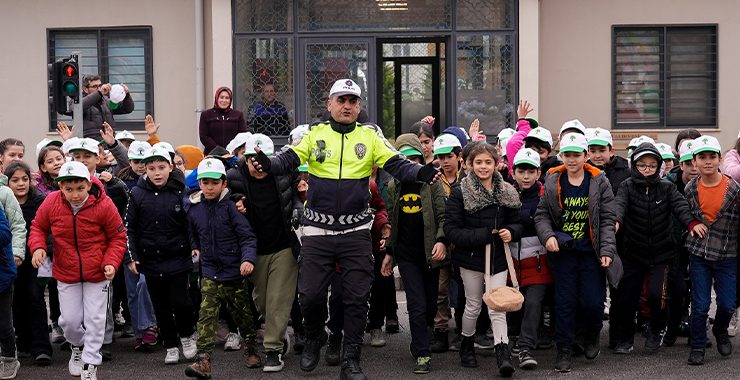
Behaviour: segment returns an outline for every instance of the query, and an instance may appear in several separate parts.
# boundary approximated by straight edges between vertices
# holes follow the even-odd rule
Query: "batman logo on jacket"
[[[419,194],[410,193],[404,195],[400,197],[400,207],[402,211],[407,214],[414,214],[422,211],[422,205],[421,198]]]

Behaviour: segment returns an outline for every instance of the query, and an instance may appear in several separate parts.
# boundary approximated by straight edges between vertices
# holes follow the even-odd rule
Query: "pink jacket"
[[[721,165],[720,170],[725,174],[733,178],[735,181],[740,182],[740,155],[736,149],[732,149],[727,152]]]
[[[530,122],[526,119],[519,119],[517,123],[517,132],[509,139],[507,144],[505,148],[506,154],[508,161],[508,168],[510,173],[513,173],[513,164],[514,158],[516,154],[524,145],[524,139],[527,135],[532,129]]]

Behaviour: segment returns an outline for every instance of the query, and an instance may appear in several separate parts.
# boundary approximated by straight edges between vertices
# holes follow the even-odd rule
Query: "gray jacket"
[[[104,96],[98,91],[94,91],[88,95],[84,96],[82,100],[83,112],[83,136],[99,140],[101,136],[99,132],[102,127],[103,122],[106,121],[115,129],[115,123],[113,117],[114,114],[127,114],[133,112],[134,108],[134,103],[130,94],[127,93],[117,109],[111,111],[108,107],[108,98]]]

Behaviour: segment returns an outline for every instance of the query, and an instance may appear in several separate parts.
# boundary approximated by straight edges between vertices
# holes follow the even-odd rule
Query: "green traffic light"
[[[63,87],[66,94],[76,94],[78,91],[78,86],[74,82],[68,81],[64,83]]]

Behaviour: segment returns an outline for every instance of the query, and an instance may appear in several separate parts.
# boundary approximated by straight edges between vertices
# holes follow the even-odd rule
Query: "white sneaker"
[[[14,357],[0,357],[0,379],[15,379],[18,371],[20,367],[19,361]]]
[[[82,372],[83,363],[81,358],[82,352],[80,347],[71,346],[71,354],[70,359],[68,365],[68,369],[71,376],[80,377]]]
[[[186,359],[190,360],[195,358],[197,354],[197,349],[196,340],[193,335],[192,337],[181,338],[182,349],[183,355]]]
[[[165,364],[176,364],[179,362],[180,356],[180,352],[178,348],[176,347],[171,347],[173,348],[168,348],[167,351],[165,359]]]
[[[241,336],[237,333],[229,333],[226,338],[226,341],[224,346],[224,350],[227,351],[237,351],[241,349],[241,340],[242,340]]]
[[[370,342],[371,347],[382,347],[386,345],[386,341],[383,333],[382,330],[378,329],[374,329],[370,331],[371,343]]]
[[[90,364],[85,364],[82,370],[81,375],[81,380],[97,380],[97,366]]]
[[[730,323],[728,327],[728,335],[731,337],[735,337],[737,334],[739,322],[739,320],[738,309],[737,308],[731,319]]]

